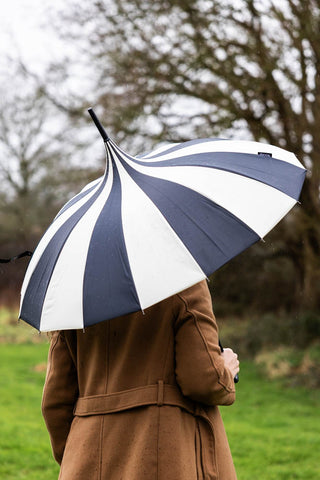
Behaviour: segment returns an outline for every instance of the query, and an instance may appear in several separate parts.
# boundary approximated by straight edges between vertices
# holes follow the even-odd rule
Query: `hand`
[[[235,377],[237,373],[239,373],[240,368],[239,367],[238,354],[234,353],[232,349],[228,348],[224,348],[223,352],[221,354],[225,364],[225,367],[229,369],[231,372],[233,377]]]

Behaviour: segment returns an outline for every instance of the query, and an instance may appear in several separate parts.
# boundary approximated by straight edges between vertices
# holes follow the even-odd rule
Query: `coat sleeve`
[[[210,406],[219,405],[231,405],[235,400],[235,389],[234,380],[230,371],[224,365],[219,345],[217,324],[213,313],[210,293],[205,280],[175,296],[175,309],[176,313],[175,328],[175,347],[176,369],[176,378],[183,394],[194,400]]]
[[[47,371],[42,400],[42,412],[50,437],[54,459],[61,465],[63,455],[66,441],[73,418],[73,411],[75,403],[78,397],[78,386],[76,369],[65,340],[63,332],[56,332],[53,336],[51,342],[48,357]]]

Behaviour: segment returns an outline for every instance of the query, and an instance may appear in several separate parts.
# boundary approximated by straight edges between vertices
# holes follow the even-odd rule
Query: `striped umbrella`
[[[270,145],[249,141],[236,141],[220,139],[204,139],[166,145],[139,157],[130,156],[119,148],[105,133],[92,111],[91,113],[104,138],[106,149],[106,169],[103,176],[88,185],[62,208],[40,241],[30,261],[22,287],[20,317],[41,331],[82,328],[99,322],[146,308],[204,279],[236,255],[265,236],[287,213],[298,200],[305,176],[305,170],[294,154]]]

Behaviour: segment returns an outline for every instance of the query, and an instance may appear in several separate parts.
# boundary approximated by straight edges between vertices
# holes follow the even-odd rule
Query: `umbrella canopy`
[[[210,138],[163,146],[141,157],[131,157],[106,136],[106,170],[103,176],[88,185],[62,208],[40,241],[30,261],[22,287],[20,317],[41,331],[82,328],[112,318],[146,308],[204,279],[236,255],[265,236],[298,201],[306,171],[294,154],[273,146],[250,141],[236,141]]]

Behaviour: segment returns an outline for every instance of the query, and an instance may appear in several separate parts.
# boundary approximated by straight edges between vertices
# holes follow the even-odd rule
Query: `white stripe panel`
[[[97,199],[78,223],[69,236],[59,256],[48,287],[44,302],[40,327],[40,331],[46,331],[64,329],[76,329],[83,328],[83,282],[89,246],[93,230],[97,220],[109,196],[111,190],[113,179],[112,165],[110,161],[110,172],[105,187]]]
[[[145,159],[147,160],[149,156],[157,155],[161,153],[166,153],[164,152],[178,145],[180,144],[178,143],[168,143],[170,144],[166,144],[159,147],[157,147],[151,152],[149,152],[143,155],[139,156],[139,159]]]
[[[57,218],[55,219],[43,236],[40,241],[30,260],[24,279],[23,284],[21,289],[20,310],[21,308],[26,289],[33,272],[37,265],[43,253],[50,241],[63,224],[83,205],[95,194],[100,185],[100,181],[96,188],[86,196],[77,202],[69,208],[62,214]]]
[[[201,167],[153,167],[137,165],[130,161],[128,163],[137,170],[150,176],[178,183],[195,191],[203,195],[229,211],[240,219],[259,235],[262,239],[296,203],[296,200],[274,188],[255,180],[239,175],[216,169]]]
[[[181,149],[167,154],[164,154],[154,159],[148,159],[148,161],[160,161],[167,160],[194,154],[217,152],[229,152],[254,154],[258,154],[258,152],[265,152],[272,153],[273,157],[287,162],[296,166],[304,169],[303,165],[298,160],[294,154],[278,147],[258,142],[238,140],[222,140],[220,141],[206,141],[183,147],[183,142],[181,145]],[[148,154],[148,157],[153,155],[154,152]]]
[[[122,187],[122,218],[124,235],[129,261],[141,308],[144,309],[206,278],[206,276],[183,243],[164,218],[158,209],[130,177],[121,165],[117,161]]]

